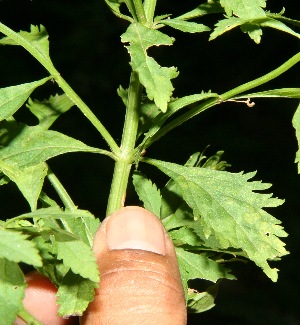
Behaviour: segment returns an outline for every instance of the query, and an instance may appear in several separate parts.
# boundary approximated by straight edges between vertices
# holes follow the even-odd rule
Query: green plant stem
[[[149,24],[152,24],[154,16],[156,5],[157,0],[145,0],[144,3],[144,9],[146,17],[147,20]]]
[[[136,73],[132,71],[128,93],[128,98],[123,132],[121,146],[121,152],[118,156],[118,160],[116,161],[114,171],[107,208],[107,215],[112,213],[121,208],[124,204],[127,186],[131,167],[134,161],[134,156],[133,154],[137,136],[137,132],[139,120],[139,116],[138,112],[141,100],[142,90],[142,86]]]
[[[279,67],[264,75],[263,76],[251,81],[237,87],[224,93],[219,96],[222,101],[226,101],[228,99],[232,98],[237,95],[259,86],[268,82],[271,80],[276,78],[288,70],[300,61],[300,52],[299,52],[280,66]]]
[[[38,61],[39,61],[55,80],[58,84],[63,90],[66,94],[81,111],[90,121],[99,132],[107,143],[111,150],[115,153],[119,152],[119,148],[118,146],[110,134],[85,103],[81,99],[61,76],[54,66],[49,56],[45,52],[41,51],[39,47],[36,47],[30,42],[19,34],[15,32],[4,24],[0,23],[0,31],[8,37],[15,41],[17,44],[21,46],[31,54]]]
[[[215,99],[210,99],[190,109],[190,110],[176,118],[167,124],[163,127],[143,144],[143,149],[147,148],[162,137],[173,129],[182,124],[191,118],[195,116],[209,108],[221,103],[237,95],[259,86],[266,83],[282,74],[288,70],[300,61],[300,52],[299,52],[280,66],[272,71],[268,73],[263,76],[239,86],[224,93],[218,96],[220,97]]]
[[[147,23],[147,21],[142,0],[133,0],[134,5],[135,7],[135,11],[139,21],[141,23],[144,25],[148,24]]]
[[[42,325],[42,323],[41,323],[34,318],[29,312],[28,313],[24,307],[19,311],[18,316],[23,319],[26,323],[26,324],[35,325]]]
[[[76,206],[69,195],[66,190],[63,186],[62,184],[50,168],[49,166],[48,169],[47,177],[57,193],[63,203],[65,207],[71,210],[77,209],[76,208]]]
[[[129,11],[134,19],[134,20],[138,20],[137,16],[136,15],[134,6],[132,0],[124,0],[125,3]]]
[[[119,147],[110,134],[107,130],[95,115],[76,93],[63,78],[59,75],[58,76],[54,78],[58,84],[63,90],[66,94],[74,103],[81,111],[100,133],[112,151],[115,154],[119,152]]]

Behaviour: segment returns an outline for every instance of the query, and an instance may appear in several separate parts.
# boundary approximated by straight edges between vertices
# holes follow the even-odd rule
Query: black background
[[[231,172],[258,170],[255,179],[274,184],[271,189],[275,196],[286,200],[285,205],[269,211],[276,217],[280,219],[289,235],[285,240],[288,249],[291,253],[276,265],[280,270],[278,283],[272,283],[254,264],[240,265],[236,273],[239,281],[223,281],[216,305],[211,311],[198,315],[190,315],[188,324],[257,324],[300,325],[298,288],[299,284],[299,236],[300,232],[299,213],[299,178],[294,160],[297,149],[297,143],[291,120],[298,104],[297,100],[276,99],[272,100],[255,100],[256,105],[251,109],[242,104],[230,103],[222,104],[200,115],[166,136],[147,151],[147,156],[182,164],[193,152],[200,151],[210,144],[207,154],[213,154],[218,150],[225,150],[224,158],[232,164]],[[119,20],[110,13],[103,0],[70,1],[46,0],[1,0],[0,5],[0,20],[15,30],[29,30],[29,24],[43,24],[50,35],[50,54],[56,68],[95,113],[116,139],[120,140],[124,116],[124,108],[115,91],[120,84],[127,87],[130,70],[128,53],[120,41],[120,36],[126,29],[127,23]],[[162,66],[177,66],[181,74],[173,81],[176,88],[174,95],[178,97],[209,90],[220,93],[271,71],[299,51],[299,42],[296,38],[278,31],[265,29],[260,46],[255,44],[249,37],[237,29],[211,42],[207,42],[208,34],[185,34],[167,28],[163,31],[176,38],[175,46],[156,49],[151,52]],[[107,158],[95,155],[76,153],[53,158],[49,163],[54,171],[61,180],[78,206],[89,210],[103,219],[113,168],[111,161]],[[48,74],[28,53],[18,47],[0,47],[0,87],[38,80]],[[54,129],[81,140],[90,145],[107,149],[104,141],[77,109],[73,108],[54,123]],[[28,205],[12,183],[0,189],[0,215],[4,220],[29,210]],[[176,1],[158,0],[157,14],[181,14],[196,7],[200,2],[194,0]],[[283,87],[299,87],[299,65],[259,90]],[[286,16],[300,20],[300,13],[297,9],[297,0],[269,1],[269,9],[276,13],[286,6]],[[43,88],[36,91],[32,97],[40,99],[60,91],[48,82]],[[32,125],[36,123],[24,106],[16,115],[17,119]],[[160,187],[167,179],[155,170],[144,170]],[[137,200],[130,188],[126,204],[136,204]],[[201,21],[212,26],[217,18],[213,17]],[[50,193],[52,188],[46,184]]]

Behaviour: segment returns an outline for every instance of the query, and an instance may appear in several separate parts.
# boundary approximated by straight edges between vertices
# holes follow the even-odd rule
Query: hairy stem
[[[130,84],[128,92],[128,96],[125,120],[120,150],[121,150],[115,165],[107,209],[107,215],[112,213],[121,208],[124,204],[127,186],[131,167],[134,161],[134,156],[133,154],[137,136],[137,132],[139,120],[139,116],[138,112],[142,93],[142,86],[136,73],[132,72],[130,80]]]

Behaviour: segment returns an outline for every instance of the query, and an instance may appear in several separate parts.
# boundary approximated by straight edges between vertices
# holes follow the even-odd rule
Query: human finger
[[[175,252],[173,244],[159,219],[147,210],[137,207],[125,207],[108,217],[102,224],[95,237],[93,249],[98,261],[101,279],[100,286],[96,291],[95,300],[90,304],[81,321],[82,325],[97,325],[102,324],[119,325],[151,324],[160,325],[181,325],[186,324],[186,311],[184,294]]]

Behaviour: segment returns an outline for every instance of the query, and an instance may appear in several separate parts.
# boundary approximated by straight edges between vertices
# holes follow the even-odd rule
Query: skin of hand
[[[80,325],[152,325],[186,325],[186,312],[185,299],[175,252],[173,244],[159,219],[150,212],[142,208],[133,206],[123,208],[106,218],[102,223],[95,236],[93,250],[97,258],[100,272],[101,282],[94,299],[80,320]],[[24,301],[24,307],[44,325],[67,325],[76,324],[77,320],[73,317],[66,319],[56,316],[58,308],[55,296],[57,290],[49,280],[35,273],[26,277],[28,284]],[[15,325],[25,324],[21,319],[17,319]]]

